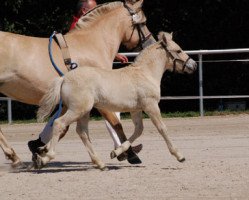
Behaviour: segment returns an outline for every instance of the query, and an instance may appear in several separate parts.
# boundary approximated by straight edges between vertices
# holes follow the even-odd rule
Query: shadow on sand
[[[27,169],[29,168],[27,167],[32,165],[32,162],[26,162],[22,163],[24,164],[23,166],[16,169],[13,169],[9,172],[15,173],[19,173],[26,172],[39,174],[48,173],[53,173],[68,172],[87,171],[95,170],[99,170],[96,166],[90,162],[71,162],[67,161],[69,162],[52,162],[47,164],[44,168],[40,169]],[[102,171],[119,170],[127,168],[145,168],[145,166],[141,165],[137,165],[121,164],[123,163],[117,164],[116,163],[114,164],[106,163],[106,169]]]

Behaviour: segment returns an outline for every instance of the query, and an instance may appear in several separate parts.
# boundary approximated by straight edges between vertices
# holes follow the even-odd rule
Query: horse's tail
[[[57,78],[56,78],[51,86],[47,92],[43,97],[39,103],[39,109],[37,113],[37,118],[38,122],[43,122],[44,120],[45,119],[50,116],[50,115],[53,111],[60,100],[60,96],[61,88],[64,78],[63,77],[59,77]]]

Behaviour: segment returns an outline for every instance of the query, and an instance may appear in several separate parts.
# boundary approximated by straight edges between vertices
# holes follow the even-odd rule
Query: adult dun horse
[[[53,127],[53,136],[50,142],[45,146],[40,148],[44,151],[43,155],[37,155],[37,166],[42,167],[55,157],[55,148],[60,134],[65,132],[67,126],[76,121],[77,121],[77,132],[84,141],[89,154],[94,163],[98,165],[101,170],[106,165],[98,158],[88,137],[88,129],[89,113],[93,107],[100,109],[107,109],[113,111],[130,112],[135,128],[134,134],[117,149],[111,153],[111,157],[113,158],[130,148],[131,143],[141,135],[143,130],[142,115],[142,111],[146,112],[164,139],[168,147],[171,154],[175,156],[180,163],[185,160],[184,156],[176,149],[166,134],[167,130],[162,120],[158,104],[160,100],[160,84],[163,74],[166,70],[178,72],[184,72],[191,73],[196,70],[196,62],[189,57],[172,39],[172,34],[161,32],[158,37],[160,41],[148,47],[136,58],[135,63],[127,67],[121,69],[109,71],[99,68],[86,67],[77,69],[66,74],[65,77],[58,78],[47,94],[42,98],[38,112],[38,119],[42,120],[50,115],[58,102],[62,99],[67,108],[66,114],[55,120]]]
[[[143,0],[126,0],[124,3],[120,2],[114,2],[101,5],[96,8],[81,18],[77,24],[75,29],[64,36],[70,51],[72,60],[77,63],[80,67],[89,66],[96,68],[103,68],[111,70],[113,60],[118,50],[120,43],[125,45],[129,49],[146,46],[155,41],[146,26],[146,18],[141,9]],[[0,92],[7,96],[24,103],[38,105],[42,97],[46,92],[53,81],[58,75],[51,65],[48,54],[48,38],[42,38],[25,36],[6,32],[0,32]],[[12,166],[20,165],[21,161],[14,150],[8,143],[0,129],[0,145],[6,157],[12,161]],[[121,124],[115,115],[105,109],[99,109],[100,113],[104,116],[117,132],[122,143],[126,140]],[[67,68],[65,67],[60,49],[57,45],[53,45],[52,48],[55,64],[56,63],[60,66],[63,73],[67,73]]]

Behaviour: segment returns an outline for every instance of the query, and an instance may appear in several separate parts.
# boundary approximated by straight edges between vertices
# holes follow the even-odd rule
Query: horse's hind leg
[[[22,165],[22,163],[20,159],[15,152],[13,148],[11,148],[11,147],[8,143],[1,130],[1,127],[0,129],[0,145],[7,159],[11,160],[12,162],[12,167],[17,167],[21,165]]]
[[[107,110],[98,109],[98,110],[101,114],[110,124],[116,132],[119,138],[121,143],[125,143],[123,142],[127,141],[127,137],[125,135],[121,124],[119,120],[115,114],[115,113],[107,111]],[[128,157],[127,159],[129,163],[134,164],[138,164],[142,163],[142,162],[136,154],[132,149],[130,146],[126,152]]]
[[[79,136],[83,142],[92,160],[92,162],[98,166],[98,168],[102,170],[105,169],[105,164],[101,161],[96,153],[93,148],[93,146],[89,138],[88,131],[89,113],[86,113],[82,118],[77,121],[77,126],[76,130]]]

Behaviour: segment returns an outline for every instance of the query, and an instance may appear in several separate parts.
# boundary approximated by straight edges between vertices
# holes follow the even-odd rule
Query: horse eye
[[[177,53],[181,53],[182,51],[181,50],[177,50]]]

